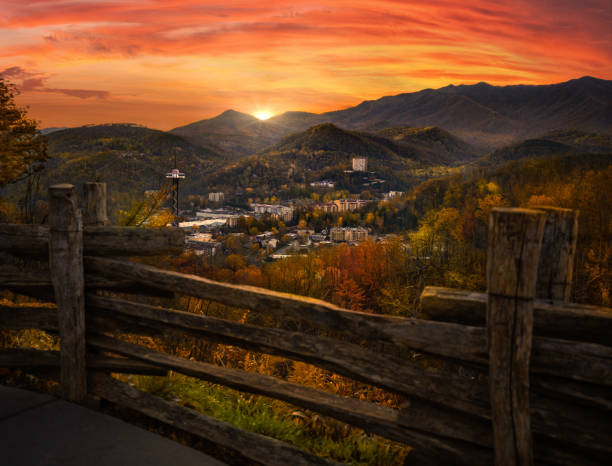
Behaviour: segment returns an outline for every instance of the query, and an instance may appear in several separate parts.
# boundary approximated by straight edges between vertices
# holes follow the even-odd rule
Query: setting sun
[[[261,110],[253,113],[253,117],[254,116],[260,120],[266,120],[273,116],[273,115],[270,111],[266,110]]]

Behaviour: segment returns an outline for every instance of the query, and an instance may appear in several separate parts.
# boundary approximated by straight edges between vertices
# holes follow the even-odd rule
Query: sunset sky
[[[29,105],[31,115],[45,127],[111,122],[133,122],[164,130],[212,116],[230,108],[247,113],[268,112],[275,114],[290,110],[320,112],[353,106],[366,99],[448,85],[486,81],[492,84],[553,83],[587,75],[612,79],[612,10],[610,0],[530,0],[526,1],[450,0],[407,1],[397,0],[356,1],[334,0],[307,1],[153,0],[0,0],[0,73],[21,88],[20,104]]]

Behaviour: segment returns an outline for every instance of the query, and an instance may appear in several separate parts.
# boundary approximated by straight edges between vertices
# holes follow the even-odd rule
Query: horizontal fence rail
[[[54,253],[70,228],[27,225],[0,225],[0,250],[37,259],[51,256],[51,265],[34,269],[0,268],[0,287],[59,305],[0,305],[0,329],[40,329],[60,336],[60,352],[17,348],[0,349],[0,367],[18,368],[63,382],[66,398],[80,402],[85,394],[98,396],[204,438],[262,464],[335,464],[279,441],[244,430],[141,391],[107,375],[111,373],[162,375],[174,371],[241,391],[273,398],[340,420],[368,432],[414,447],[409,456],[415,464],[530,464],[534,461],[555,464],[605,464],[612,454],[612,309],[567,303],[576,241],[577,212],[543,206],[535,210],[506,209],[495,211],[490,227],[500,238],[489,242],[498,249],[489,255],[490,281],[511,272],[519,253],[536,260],[540,247],[551,259],[545,264],[524,260],[516,276],[525,283],[524,294],[516,294],[516,285],[497,290],[490,284],[488,294],[428,286],[421,295],[421,320],[351,311],[320,300],[246,286],[227,284],[115,258],[180,253],[184,246],[184,233],[176,229],[152,229],[107,226],[104,184],[86,184],[82,230],[74,229],[82,238],[82,250],[75,255],[84,268],[70,267],[83,290],[76,302],[64,274],[67,264]],[[337,395],[270,376],[182,358],[134,344],[134,337],[148,337],[155,340],[190,338],[234,346],[309,364],[404,397],[400,410]],[[248,324],[136,302],[139,295],[172,298],[175,294],[193,296],[236,308],[253,310],[281,321],[300,322],[299,331]],[[499,333],[495,351],[491,346],[492,322],[507,318],[505,312],[517,312],[529,340],[529,346],[521,346]],[[79,217],[70,185],[52,187],[62,199],[66,225]],[[74,337],[83,342],[82,366],[64,362],[64,356],[81,350],[70,349]],[[83,312],[85,336],[78,337],[70,320],[78,317]],[[411,357],[415,352],[439,362],[428,368]],[[532,253],[512,238],[533,243]],[[514,402],[500,410],[508,400],[498,395],[507,392]]]
[[[184,249],[185,235],[183,230],[172,228],[149,228],[106,226],[84,226],[83,231],[83,243],[84,253],[90,255],[123,256],[144,256],[181,253]],[[0,224],[0,235],[3,239],[0,249],[10,253],[33,257],[48,258],[49,250],[49,228],[45,226],[28,225]]]
[[[60,362],[59,351],[47,351],[22,348],[12,348],[10,349],[0,349],[0,367],[53,369],[59,374]],[[88,369],[117,373],[156,375],[167,375],[167,370],[154,365],[149,364],[136,360],[125,358],[120,358],[94,354],[87,354],[87,365]]]
[[[542,336],[600,344],[608,346],[612,345],[612,309],[603,307],[588,305],[535,299],[534,304],[534,334]],[[475,326],[484,326],[486,322],[486,316],[487,294],[464,290],[440,287],[426,287],[423,291],[420,298],[420,316],[424,319]]]
[[[105,332],[110,331],[155,337],[172,335],[181,338],[186,335],[229,344],[270,354],[275,354],[310,363],[415,399],[419,403],[428,403],[438,407],[436,416],[441,420],[445,430],[430,430],[424,423],[421,429],[433,434],[470,441],[460,426],[451,434],[448,428],[462,418],[454,413],[459,411],[471,417],[490,418],[488,391],[484,380],[463,377],[447,373],[443,370],[432,372],[408,361],[401,361],[389,355],[381,355],[354,344],[280,329],[251,326],[215,318],[164,309],[118,299],[90,295],[87,301],[88,331],[93,332]],[[595,425],[587,415],[592,408],[610,408],[609,388],[573,383],[566,380],[533,377],[533,385],[537,390],[532,395],[532,413],[534,417],[534,432],[582,445],[606,450],[607,433]],[[38,310],[34,309],[0,311],[0,323],[6,328],[55,327],[50,324],[55,316],[53,309]],[[572,410],[571,404],[578,406],[583,415],[569,421],[565,413]],[[563,401],[541,396],[539,392],[569,399]],[[483,438],[480,434],[470,439],[479,446]],[[597,417],[599,412],[593,410],[591,415]],[[600,439],[593,443],[593,436]],[[474,420],[473,426],[480,425]],[[176,366],[171,369],[181,371]]]
[[[350,338],[382,343],[402,349],[408,349],[445,357],[471,362],[487,364],[487,346],[486,332],[481,328],[449,323],[370,314],[347,310],[319,300],[271,291],[266,289],[217,282],[196,276],[167,271],[150,266],[111,259],[85,257],[85,269],[106,277],[116,276],[144,284],[159,286],[165,289],[241,308],[247,308],[308,323],[320,329]],[[608,365],[612,355],[612,348],[591,344],[583,344],[562,340],[546,338],[537,338],[534,343],[534,364],[532,368],[535,372],[612,385],[612,368]]]
[[[19,294],[45,301],[54,301],[54,292],[51,280],[51,272],[47,269],[38,267],[34,269],[25,270],[8,267],[0,271],[0,288],[9,290]],[[149,286],[129,280],[111,279],[93,275],[85,275],[85,290],[105,290],[114,292],[164,298],[172,298],[174,293]]]

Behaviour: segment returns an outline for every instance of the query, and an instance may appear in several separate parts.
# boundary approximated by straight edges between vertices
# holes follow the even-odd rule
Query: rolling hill
[[[496,150],[476,162],[480,166],[496,166],[514,160],[530,157],[542,158],[567,154],[588,153],[610,153],[612,149],[612,136],[606,134],[587,132],[576,130],[557,130],[534,139],[529,139]]]
[[[415,154],[415,158],[435,164],[440,165],[453,165],[474,159],[481,151],[462,140],[454,136],[448,132],[437,127],[391,127],[377,131],[375,134],[391,140],[405,151],[410,151]]]
[[[293,134],[249,157],[232,160],[216,146],[212,148],[195,145],[174,133],[163,132],[132,124],[95,125],[59,130],[47,134],[50,158],[40,180],[43,190],[52,182],[59,180],[72,182],[79,187],[83,181],[104,181],[109,185],[112,205],[126,208],[131,197],[139,197],[145,191],[167,185],[165,175],[174,165],[175,155],[178,167],[188,175],[181,185],[181,194],[202,194],[218,190],[229,193],[274,194],[287,193],[306,187],[308,182],[328,178],[336,181],[338,188],[359,192],[373,179],[385,179],[384,183],[370,189],[403,189],[423,178],[423,173],[415,175],[416,170],[441,165],[457,164],[474,158],[476,153],[468,144],[437,128],[391,128],[376,134],[344,130],[328,122]],[[253,117],[232,112],[221,119],[207,123],[209,129],[231,133],[242,124],[252,122]],[[369,169],[376,174],[348,174],[344,171],[351,168],[351,159],[356,156],[368,156]],[[301,115],[307,119],[312,115]]]
[[[172,168],[175,155],[178,166],[188,175],[182,185],[182,194],[201,194],[218,190],[248,198],[271,195],[290,197],[310,195],[309,182],[324,179],[334,179],[337,188],[358,192],[365,190],[404,190],[429,177],[455,171],[457,165],[470,164],[489,168],[527,157],[549,158],[567,154],[609,154],[612,147],[612,136],[606,132],[612,128],[612,81],[584,78],[556,85],[496,87],[483,83],[471,86],[455,86],[387,97],[363,103],[353,108],[323,114],[288,112],[265,121],[234,111],[165,132],[130,124],[96,125],[56,130],[48,133],[50,159],[41,177],[43,189],[51,182],[69,181],[78,185],[85,180],[107,181],[115,205],[125,208],[133,197],[166,184],[165,174]],[[354,156],[367,156],[370,174],[346,173]],[[489,145],[495,146],[494,150],[482,149]]]
[[[202,176],[225,159],[222,155],[212,150],[196,146],[175,135],[131,124],[108,124],[87,126],[56,131],[48,134],[50,158],[42,175],[41,182],[44,187],[53,182],[68,181],[78,186],[85,181],[105,181],[108,185],[111,196],[127,195],[128,193],[141,195],[145,190],[157,189],[166,183],[165,174],[173,168],[175,155],[179,167],[189,174],[183,185],[185,192],[201,192]]]

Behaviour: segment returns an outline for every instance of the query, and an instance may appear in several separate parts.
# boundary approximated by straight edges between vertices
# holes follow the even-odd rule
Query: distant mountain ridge
[[[278,141],[284,136],[323,123],[332,123],[345,129],[373,132],[387,127],[406,126],[422,127],[437,126],[486,151],[555,130],[571,128],[587,131],[612,133],[612,81],[587,76],[558,84],[495,86],[483,82],[472,85],[451,85],[438,89],[428,89],[365,101],[355,107],[319,114],[303,112],[287,112],[262,122],[247,114],[231,111],[231,123],[226,122],[228,111],[214,118],[173,129],[172,133],[183,136],[195,144],[216,142],[223,147],[236,147],[244,154],[250,150],[255,152]]]
[[[411,126],[438,126],[470,142],[479,143],[523,139],[562,128],[572,128],[584,130],[610,132],[612,128],[612,82],[589,77],[585,77],[561,83],[549,85],[528,85],[494,86],[482,82],[474,85],[447,86],[436,90],[429,89],[418,92],[386,97],[373,101],[367,101],[355,107],[329,114],[339,126],[364,129],[382,124],[389,127],[389,121]]]
[[[497,166],[507,162],[529,157],[540,158],[570,154],[588,153],[597,154],[612,154],[612,135],[575,130],[557,130],[539,137],[525,140],[496,150],[477,161],[476,164],[483,166]]]
[[[612,82],[593,78],[583,78],[555,85],[495,87],[484,83],[432,89],[369,101],[348,109],[327,113],[287,112],[264,121],[230,109],[214,118],[203,120],[166,132],[131,124],[90,125],[77,128],[60,129],[48,133],[50,159],[41,179],[43,186],[54,180],[69,180],[76,184],[88,180],[104,181],[127,202],[127,193],[141,193],[165,184],[165,173],[172,168],[176,155],[178,167],[188,174],[182,185],[184,195],[220,190],[247,198],[279,194],[288,197],[310,196],[309,182],[324,179],[336,180],[336,189],[346,189],[351,192],[407,189],[426,178],[461,171],[462,164],[490,168],[527,157],[551,157],[576,154],[599,154],[608,158],[612,150]],[[348,174],[354,156],[367,156],[370,174]]]
[[[48,127],[40,130],[40,133],[44,135],[47,135],[57,131],[62,131],[60,130],[69,129],[66,127]]]
[[[379,188],[402,190],[423,178],[464,164],[491,167],[527,157],[545,157],[583,153],[610,153],[612,149],[612,135],[572,130],[558,130],[497,149],[486,155],[468,143],[437,127],[389,127],[372,133],[343,129],[331,123],[324,123],[287,136],[253,155],[232,160],[225,150],[194,145],[178,135],[131,124],[92,125],[56,131],[48,134],[50,159],[44,172],[43,183],[60,178],[79,183],[88,179],[101,179],[118,191],[140,192],[165,184],[165,173],[171,169],[176,155],[178,167],[189,175],[183,183],[183,192],[194,194],[212,190],[247,192],[249,187],[258,192],[273,193],[277,190],[286,192],[297,186],[321,179],[337,180],[339,189],[362,189],[364,181],[345,173],[351,166],[351,158],[358,156],[368,156],[368,169],[376,173],[374,177],[386,180]],[[229,113],[230,120],[240,121],[243,117]]]

